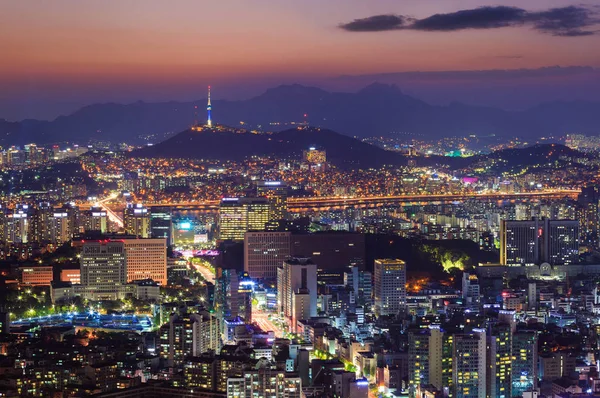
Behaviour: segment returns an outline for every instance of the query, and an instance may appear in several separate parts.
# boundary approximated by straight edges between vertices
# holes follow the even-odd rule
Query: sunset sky
[[[207,84],[221,85],[223,98],[241,98],[258,93],[271,85],[294,82],[310,82],[339,76],[414,71],[443,71],[534,68],[558,65],[562,67],[575,65],[600,67],[600,37],[596,5],[584,5],[585,21],[569,26],[573,21],[560,19],[561,27],[548,24],[546,11],[570,6],[581,7],[581,1],[547,0],[508,3],[471,0],[286,0],[114,0],[92,1],[68,0],[21,0],[3,2],[0,18],[0,118],[51,116],[74,106],[97,101],[186,100],[203,97],[198,91]],[[495,27],[420,28],[419,22],[435,14],[446,14],[500,4],[525,9],[527,14],[509,20],[491,21]],[[400,15],[416,24],[379,31],[352,31],[354,24],[343,30],[342,25],[380,15]]]

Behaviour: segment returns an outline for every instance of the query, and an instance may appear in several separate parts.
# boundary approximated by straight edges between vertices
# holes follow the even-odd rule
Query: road
[[[107,212],[107,216],[109,220],[110,221],[116,224],[121,228],[125,227],[124,226],[123,218],[118,214],[111,209],[105,203],[115,198],[119,195],[115,193],[97,202],[97,206],[98,205]]]
[[[212,283],[213,284],[215,284],[215,273],[210,269],[206,267],[201,265],[197,265],[190,263],[191,266],[195,268],[195,270],[199,272],[205,280]]]
[[[494,201],[529,199],[558,199],[566,197],[576,198],[580,191],[574,190],[548,190],[540,192],[510,193],[501,193],[497,192],[481,194],[431,194],[409,195],[381,196],[357,197],[323,197],[289,198],[287,203],[289,212],[300,212],[310,210],[342,209],[350,207],[366,208],[413,203],[430,203],[463,201],[471,199]],[[215,211],[219,209],[219,201],[211,200],[207,201],[198,201],[175,203],[145,203],[150,207],[155,206],[177,208],[192,208],[207,211]]]
[[[273,331],[276,338],[282,338],[284,335],[284,331],[276,325],[270,320],[268,318],[268,314],[263,312],[253,311],[252,316],[252,320],[257,323],[260,328],[265,331]]]

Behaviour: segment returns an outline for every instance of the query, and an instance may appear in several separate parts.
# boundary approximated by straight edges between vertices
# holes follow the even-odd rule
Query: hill
[[[559,136],[572,131],[594,135],[599,133],[600,117],[600,103],[580,101],[546,103],[522,112],[511,112],[499,109],[454,103],[447,106],[435,106],[407,95],[394,85],[372,84],[355,93],[328,92],[319,88],[296,85],[279,86],[268,90],[261,95],[244,101],[213,101],[213,119],[225,125],[238,126],[242,120],[247,125],[265,130],[284,130],[290,126],[289,122],[298,122],[306,119],[311,125],[342,132],[352,136],[384,136],[394,132],[406,132],[414,135],[435,138],[456,135],[476,134],[533,137],[554,135]],[[143,143],[142,136],[159,135],[181,131],[189,127],[197,117],[194,106],[204,110],[206,99],[193,102],[135,103],[125,105],[112,103],[89,105],[67,116],[62,116],[52,121],[26,120],[19,122],[12,122],[0,119],[0,146],[33,143],[44,144],[67,141],[87,144],[91,138],[116,142]]]
[[[301,129],[295,128],[271,134],[254,134],[245,130],[237,131],[232,129],[195,131],[188,129],[170,138],[159,144],[151,146],[132,152],[130,156],[143,157],[150,157],[209,159],[238,161],[250,156],[265,156],[274,155],[281,158],[299,156],[302,152],[312,146],[327,150],[327,161],[341,168],[362,168],[379,167],[383,165],[402,165],[406,163],[406,159],[398,153],[390,152],[327,129],[311,128]]]

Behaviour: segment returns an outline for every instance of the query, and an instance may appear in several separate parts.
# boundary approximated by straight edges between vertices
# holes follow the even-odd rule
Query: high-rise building
[[[127,282],[138,280],[150,279],[164,286],[167,286],[167,249],[166,240],[161,238],[157,239],[133,239],[126,236],[123,241],[127,262]]]
[[[376,259],[374,267],[374,296],[375,312],[378,316],[385,315],[396,315],[406,307],[406,264],[403,260],[395,259]]]
[[[182,365],[186,357],[198,356],[211,350],[219,352],[221,348],[220,332],[219,323],[216,317],[206,311],[202,311],[198,313],[178,315],[174,314],[170,317],[169,322],[162,326],[159,332],[160,340],[160,352],[162,357],[168,361],[169,365],[174,366]]]
[[[480,301],[480,287],[478,278],[476,274],[471,274],[464,272],[462,279],[462,295],[466,305],[471,306],[478,306]]]
[[[581,219],[582,223],[582,236],[585,243],[596,247],[598,243],[598,235],[600,219],[599,206],[600,194],[596,186],[588,186],[582,188],[580,195],[578,197],[578,202],[582,209]]]
[[[536,220],[522,221],[510,221],[502,220],[500,228],[500,263],[506,265],[528,265],[539,264],[539,240],[541,236],[541,232],[538,228],[538,223]]]
[[[260,181],[257,185],[257,196],[262,197],[266,197],[270,200],[271,207],[270,219],[274,220],[278,220],[287,218],[287,204],[288,188],[286,184],[279,181]]]
[[[150,213],[148,209],[141,204],[128,204],[123,213],[123,221],[126,233],[130,235],[146,238],[150,237]]]
[[[278,307],[285,317],[293,321],[313,317],[317,315],[317,265],[309,258],[293,257],[284,261],[282,265],[277,271],[277,285],[278,291],[277,295]],[[292,323],[293,330],[296,330],[296,324]]]
[[[270,206],[268,198],[224,198],[221,202],[219,210],[219,239],[224,240],[243,240],[245,232],[252,231],[264,231],[267,224],[270,218]]]
[[[166,239],[167,244],[168,246],[173,244],[172,235],[172,214],[170,209],[165,207],[150,207],[150,236],[155,239],[160,238]]]
[[[260,279],[275,280],[277,277],[277,268],[290,256],[291,248],[291,232],[246,232],[244,238],[244,270],[254,279]]]
[[[524,392],[537,388],[538,384],[538,342],[536,332],[530,331],[518,331],[513,334],[512,343],[512,396],[522,396]]]
[[[29,229],[30,219],[29,212],[30,210],[28,205],[22,204],[24,205],[17,205],[15,209],[7,213],[4,218],[4,237],[7,243],[15,243],[17,244],[29,242]]]
[[[270,214],[271,206],[267,198],[242,198],[242,204],[245,208],[247,216],[247,224],[246,231],[264,231],[267,224],[271,218]]]
[[[577,264],[579,256],[579,222],[574,220],[564,220],[535,219],[527,221],[510,221],[502,220],[500,228],[500,263],[506,265],[538,265],[544,262],[548,262],[552,265],[560,265]]]
[[[439,325],[431,325],[427,328],[417,328],[409,330],[408,337],[408,386],[410,397],[422,396],[419,392],[422,386],[427,386],[431,385],[444,393],[444,397],[448,395],[452,388],[453,362],[453,335],[444,331]]]
[[[469,333],[454,335],[453,368],[453,382],[454,392],[453,397],[460,398],[474,397],[481,398],[486,398],[486,331],[482,329],[474,329]]]
[[[215,282],[215,293],[214,305],[217,316],[221,319],[233,319],[240,317],[249,322],[251,321],[251,295],[252,291],[249,283],[251,280],[246,273],[239,273],[236,269],[221,268],[217,268]]]
[[[125,245],[123,241],[118,241],[105,240],[101,241],[88,241],[83,243],[80,260],[81,270],[81,284],[93,290],[97,297],[107,296],[112,298],[115,291],[118,287],[127,283],[127,265],[126,260]]]
[[[488,396],[503,398],[509,398],[513,397],[512,392],[512,333],[511,325],[506,323],[501,323],[492,326],[490,332],[487,337],[487,384]]]
[[[108,230],[108,220],[107,213],[103,208],[94,206],[88,210],[83,212],[83,228],[84,232],[88,232],[97,231],[105,234]]]
[[[564,265],[577,264],[579,260],[579,221],[573,220],[544,220],[542,255],[543,262],[547,262],[553,265]]]

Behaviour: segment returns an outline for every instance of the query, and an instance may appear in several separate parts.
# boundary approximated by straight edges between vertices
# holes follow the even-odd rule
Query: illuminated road
[[[270,320],[268,318],[268,314],[261,312],[256,311],[252,313],[252,321],[256,323],[263,331],[273,331],[276,338],[282,338],[284,335],[284,331],[275,324]]]
[[[201,265],[197,265],[193,264],[190,263],[192,267],[194,267],[196,271],[198,271],[206,281],[211,282],[213,285],[215,282],[215,273],[210,269]]]
[[[415,203],[427,203],[458,202],[472,199],[494,201],[530,199],[560,199],[565,197],[576,198],[580,191],[576,190],[550,190],[541,192],[511,193],[463,194],[435,194],[361,197],[324,197],[288,198],[288,211],[293,212],[300,212],[310,210],[344,209],[350,207],[364,208]],[[148,206],[154,206],[180,208],[192,208],[196,210],[215,211],[219,209],[219,201],[206,201],[171,203],[147,203]]]
[[[107,212],[107,216],[109,220],[110,221],[118,225],[120,229],[124,227],[124,225],[123,218],[118,214],[108,207],[105,203],[115,198],[119,195],[115,193],[99,201],[97,204],[98,205]]]

